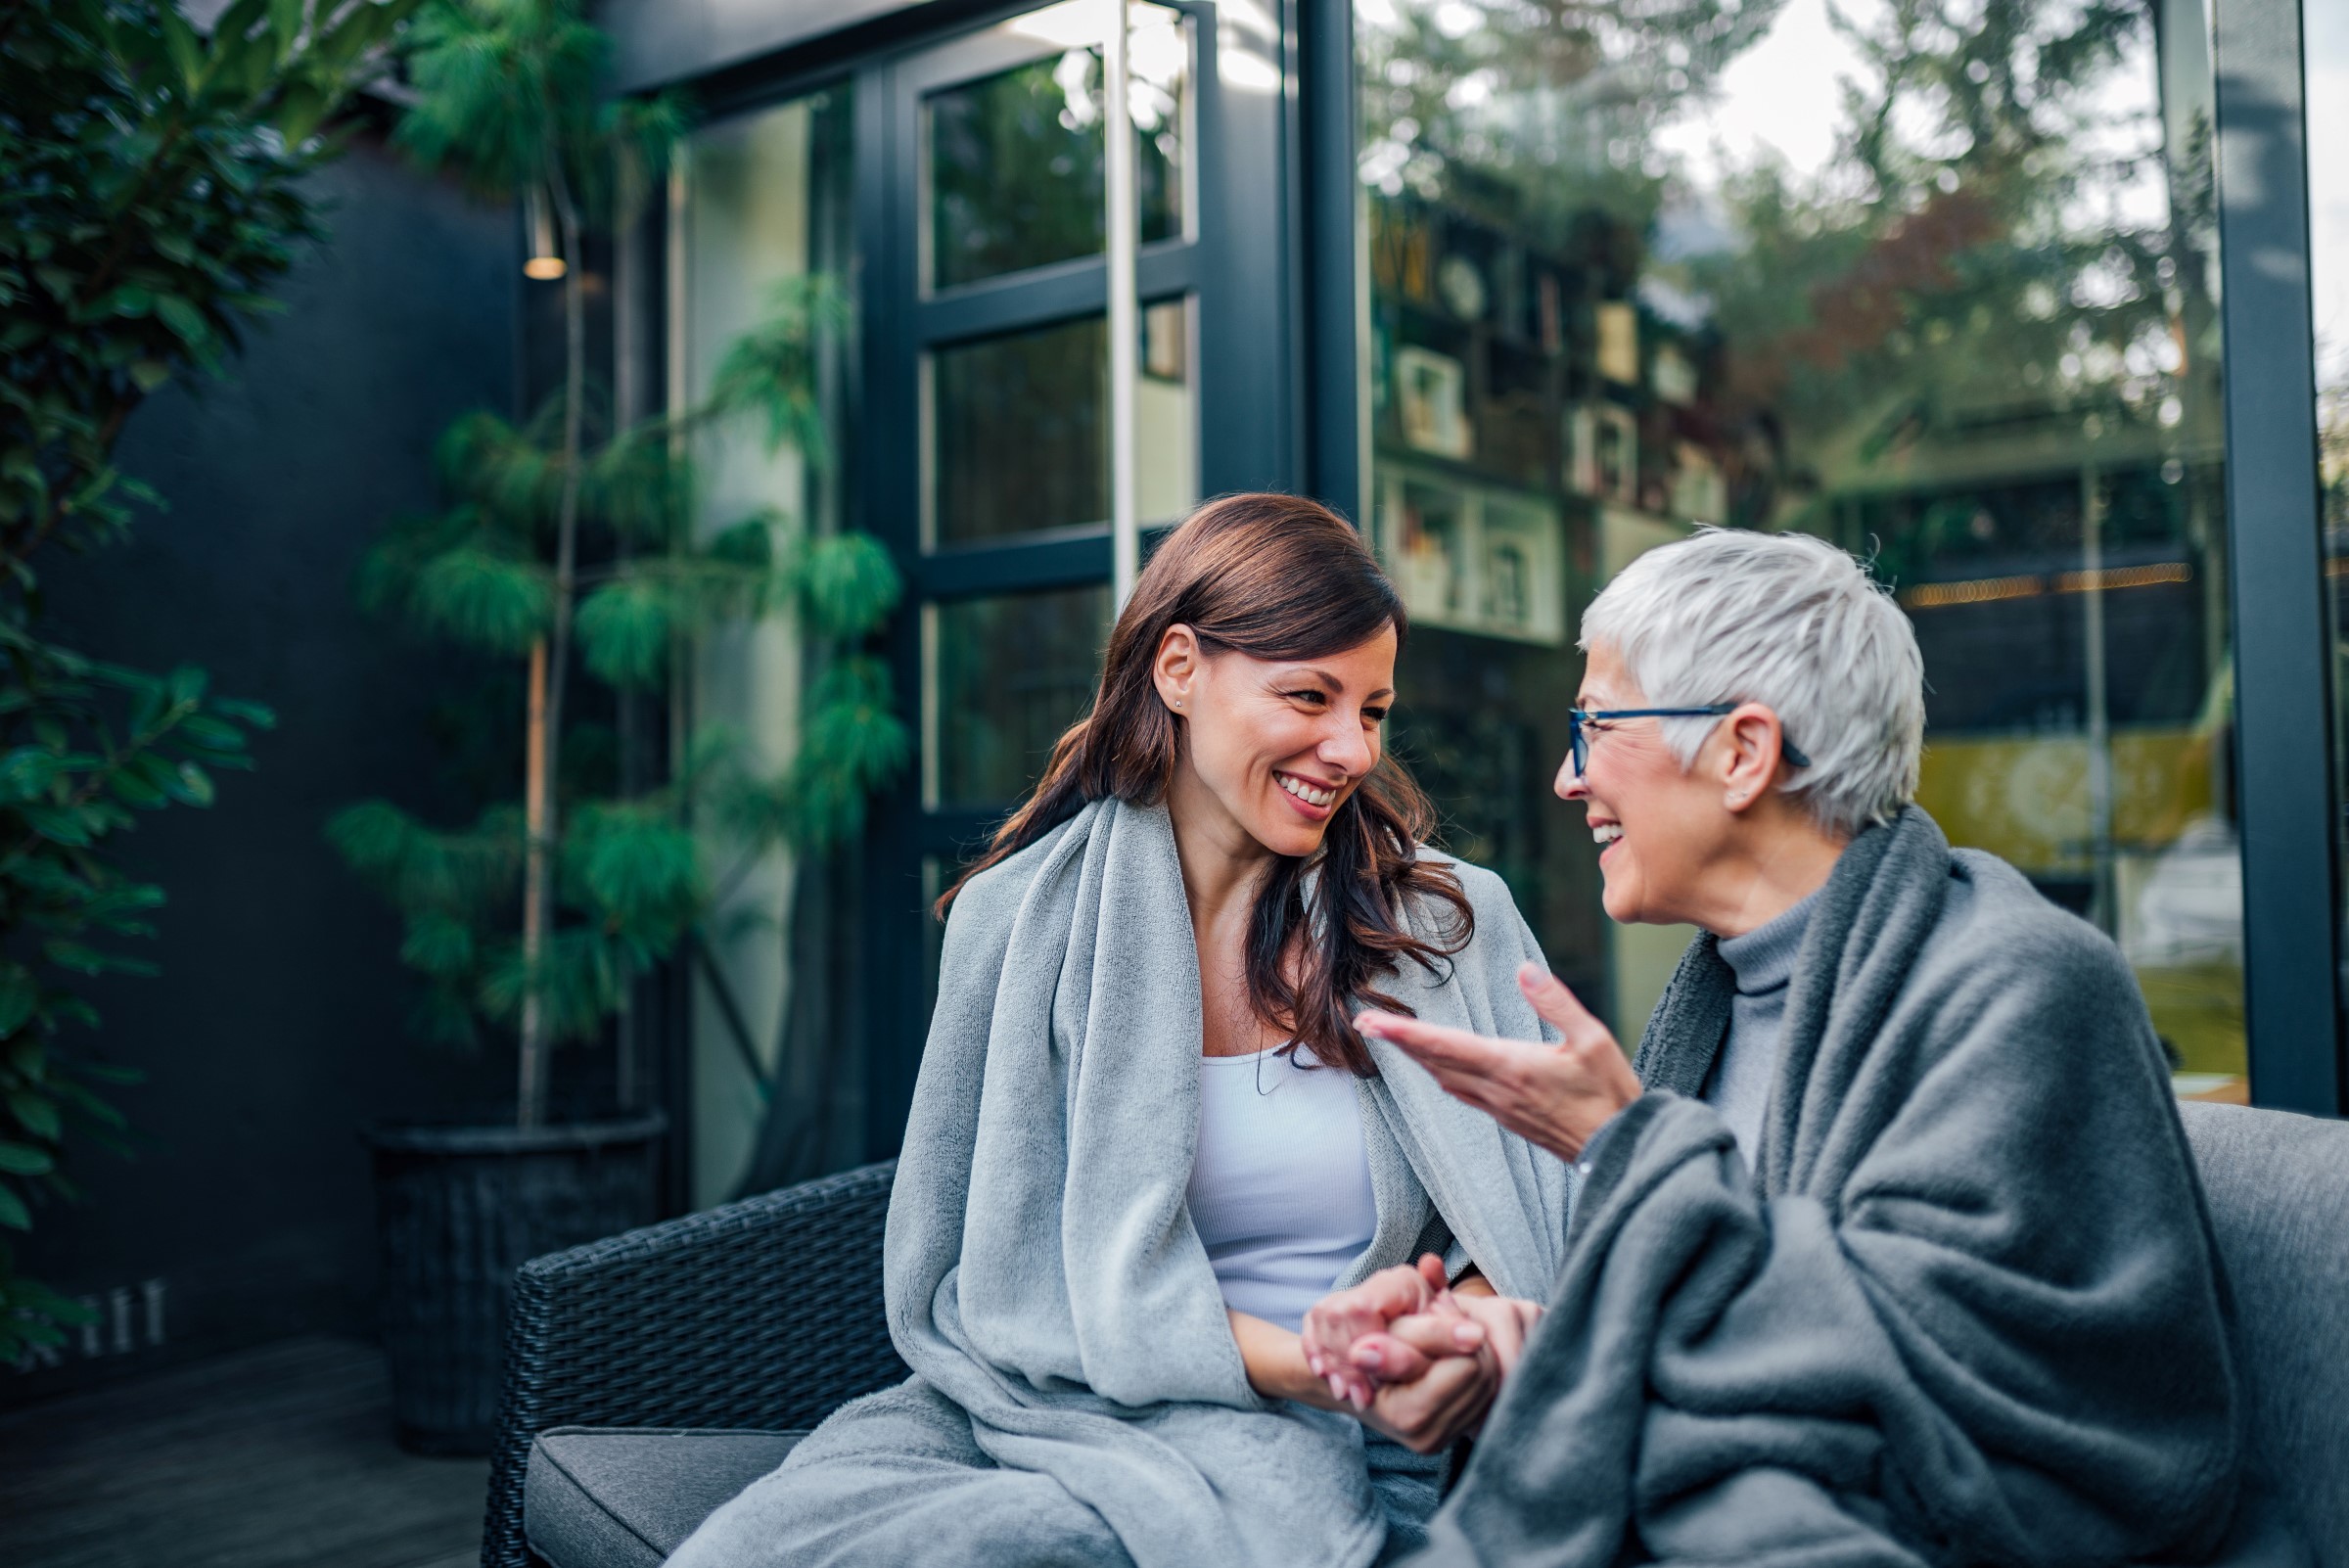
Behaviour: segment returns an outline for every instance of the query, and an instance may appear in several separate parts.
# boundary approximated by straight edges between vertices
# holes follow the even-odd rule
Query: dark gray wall
[[[170,511],[141,520],[132,544],[86,560],[48,564],[61,640],[95,655],[157,670],[184,661],[209,669],[220,691],[272,704],[281,726],[259,741],[255,773],[224,775],[215,807],[150,814],[122,845],[123,863],[168,890],[160,940],[141,945],[164,967],[161,980],[111,983],[99,997],[108,1046],[150,1076],[118,1098],[151,1147],[133,1164],[87,1152],[73,1171],[93,1195],[86,1209],[48,1212],[20,1254],[31,1270],[72,1292],[133,1291],[132,1351],[116,1353],[110,1325],[93,1360],[76,1344],[57,1366],[0,1375],[0,1401],[209,1348],[313,1327],[366,1328],[374,1272],[372,1190],[359,1132],[370,1123],[497,1097],[505,1083],[504,1059],[459,1060],[422,1050],[403,1036],[409,992],[396,963],[397,925],[345,871],[320,835],[329,809],[371,793],[429,807],[439,770],[424,740],[436,657],[353,608],[353,565],[386,515],[431,502],[430,446],[448,419],[471,406],[511,406],[518,272],[511,213],[482,208],[408,170],[366,133],[345,161],[319,177],[334,232],[281,292],[290,311],[257,331],[226,383],[158,394],[133,418],[118,451],[122,465],[167,497]],[[140,1284],[164,1280],[164,1345],[147,1346]]]

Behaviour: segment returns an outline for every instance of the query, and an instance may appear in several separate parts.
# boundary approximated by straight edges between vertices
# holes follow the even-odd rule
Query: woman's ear
[[[1759,801],[1774,783],[1782,751],[1782,738],[1776,715],[1765,705],[1750,703],[1737,707],[1726,719],[1722,729],[1727,744],[1723,782],[1725,804],[1730,810],[1741,812]]]
[[[1201,652],[1196,634],[1188,625],[1176,623],[1163,634],[1153,665],[1153,681],[1162,699],[1175,713],[1185,713],[1201,665]]]

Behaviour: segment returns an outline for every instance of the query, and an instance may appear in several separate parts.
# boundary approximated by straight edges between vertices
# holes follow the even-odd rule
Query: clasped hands
[[[1317,1304],[1306,1317],[1302,1335],[1308,1368],[1363,1420],[1418,1452],[1435,1452],[1479,1426],[1542,1311],[1536,1304],[1497,1296],[1480,1279],[1450,1286],[1440,1260],[1429,1254],[1414,1268],[1391,1268]],[[1386,1012],[1364,1012],[1356,1021],[1363,1035],[1391,1041],[1424,1067],[1445,1090],[1567,1162],[1577,1161],[1602,1127],[1640,1094],[1642,1087],[1612,1034],[1551,973],[1528,962],[1516,978],[1537,1014],[1562,1034],[1560,1044],[1489,1038]]]
[[[1414,1267],[1393,1267],[1319,1301],[1307,1314],[1301,1334],[1308,1368],[1327,1385],[1333,1402],[1415,1452],[1433,1453],[1479,1427],[1543,1310],[1533,1303],[1497,1297],[1478,1278],[1454,1287],[1448,1282],[1442,1260],[1431,1252]]]

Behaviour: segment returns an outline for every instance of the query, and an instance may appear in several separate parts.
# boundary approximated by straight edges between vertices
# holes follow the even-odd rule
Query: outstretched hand
[[[1600,1128],[1640,1095],[1642,1087],[1611,1032],[1583,1006],[1564,984],[1534,963],[1520,968],[1518,982],[1538,1014],[1563,1035],[1560,1045],[1486,1037],[1378,1010],[1359,1015],[1356,1027],[1365,1035],[1392,1041],[1427,1069],[1444,1090],[1490,1115],[1513,1131],[1568,1161],[1577,1160]]]

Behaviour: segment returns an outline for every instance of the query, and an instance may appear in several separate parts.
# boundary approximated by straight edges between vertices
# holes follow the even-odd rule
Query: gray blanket
[[[1601,1138],[1575,1212],[1560,1288],[1418,1562],[1605,1567],[1622,1562],[1734,1563],[1753,1568],[2202,1561],[2221,1546],[2238,1497],[2238,1409],[2215,1250],[2159,1049],[2130,972],[2113,945],[1991,855],[1951,850],[1931,818],[1915,808],[1851,844],[1824,888],[1798,962],[1755,1172],[1748,1173],[1719,1116],[1696,1099],[1724,1036],[1733,987],[1710,937],[1692,945],[1651,1021],[1635,1064],[1649,1088]],[[2272,1539],[2228,1560],[2293,1561],[2291,1544]]]
[[[904,1386],[843,1407],[771,1475],[713,1516],[670,1560],[682,1568],[830,1564],[1135,1564],[1138,1568],[1360,1567],[1416,1542],[1436,1499],[1434,1465],[1389,1443],[1368,1443],[1351,1418],[1259,1399],[1249,1387],[1213,1271],[1184,1206],[1198,1126],[1201,997],[1196,953],[1171,823],[1164,809],[1097,801],[1058,831],[974,880],[955,901],[945,938],[938,1003],[912,1107],[887,1228],[885,1286],[893,1341],[915,1374]],[[1358,1085],[1379,1217],[1373,1242],[1344,1281],[1448,1244],[1505,1291],[1545,1297],[1555,1278],[1565,1236],[1566,1174],[1561,1164],[1452,1101],[1415,1065],[1383,1043],[1373,1049],[1381,1076]],[[1497,877],[1460,865],[1478,921],[1475,941],[1436,977],[1406,964],[1392,989],[1424,1017],[1523,1038],[1539,1028],[1512,976],[1538,949]]]

